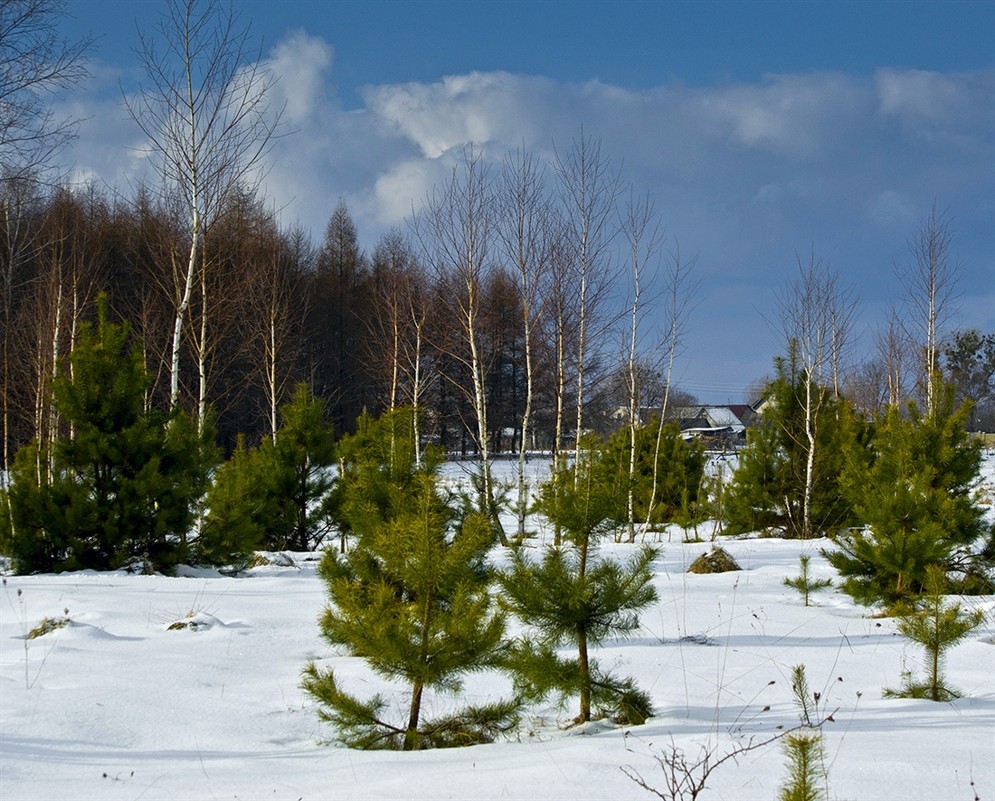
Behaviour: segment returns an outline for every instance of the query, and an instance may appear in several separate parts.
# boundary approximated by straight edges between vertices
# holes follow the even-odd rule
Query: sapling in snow
[[[797,665],[792,670],[792,689],[800,716],[800,727],[783,735],[783,748],[788,760],[788,782],[782,787],[778,797],[779,801],[822,801],[827,798],[827,773],[821,727],[827,718],[820,718],[818,711],[818,695],[809,691],[804,665]]]
[[[653,548],[642,548],[626,563],[596,555],[597,540],[623,522],[611,516],[614,501],[610,488],[596,480],[593,461],[599,457],[596,449],[584,448],[574,464],[560,467],[542,489],[538,507],[562,532],[563,545],[549,549],[541,560],[530,559],[520,549],[513,554],[511,567],[500,576],[504,602],[533,632],[517,642],[511,650],[510,664],[521,692],[535,700],[554,693],[562,697],[579,696],[580,706],[577,722],[588,722],[596,710],[629,723],[642,723],[651,713],[650,699],[629,680],[604,672],[590,656],[588,649],[607,638],[626,634],[639,627],[638,612],[656,600],[650,567],[655,556]],[[577,649],[575,658],[564,657],[555,650],[569,643]]]
[[[795,577],[787,577],[783,579],[783,584],[799,591],[803,598],[804,606],[810,606],[810,597],[812,593],[828,588],[832,586],[831,580],[825,579],[814,579],[809,572],[810,555],[800,555],[800,574]]]
[[[422,715],[426,691],[459,692],[463,675],[496,665],[504,643],[505,616],[494,608],[489,592],[490,574],[483,559],[493,540],[493,530],[485,514],[472,513],[460,518],[438,489],[432,461],[426,460],[420,470],[392,459],[356,459],[349,473],[349,503],[343,504],[358,540],[346,556],[328,548],[319,569],[331,601],[320,621],[322,634],[330,643],[344,646],[349,654],[360,657],[380,676],[407,684],[406,719],[395,714],[381,694],[365,701],[348,693],[332,670],[321,671],[312,661],[305,669],[303,685],[322,705],[320,716],[337,727],[343,741],[353,747],[415,749],[485,742],[516,724],[518,702],[498,700],[483,706],[467,707],[427,722]],[[366,442],[365,454],[397,450],[389,445],[397,434],[389,419],[400,411],[375,424],[364,418],[358,439]]]
[[[961,641],[983,621],[982,611],[964,612],[958,602],[948,605],[944,602],[943,592],[948,580],[944,570],[936,565],[928,569],[926,584],[927,590],[921,608],[906,613],[898,620],[899,633],[925,648],[925,664],[928,676],[925,682],[913,681],[911,674],[907,674],[903,686],[897,690],[885,689],[885,697],[902,698],[925,698],[935,701],[948,701],[958,697],[960,693],[945,684],[942,674],[942,669],[945,653],[954,645]]]

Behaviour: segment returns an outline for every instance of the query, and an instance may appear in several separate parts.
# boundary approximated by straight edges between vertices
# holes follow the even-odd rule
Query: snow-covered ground
[[[181,577],[80,573],[6,578],[0,601],[0,800],[34,799],[308,799],[652,799],[625,771],[666,792],[659,757],[676,746],[692,763],[709,751],[713,762],[736,747],[763,740],[798,721],[789,683],[792,665],[805,664],[810,685],[833,720],[824,727],[832,799],[995,799],[995,597],[967,598],[965,604],[985,611],[985,623],[949,654],[945,675],[964,697],[951,703],[882,699],[881,688],[900,685],[903,669],[921,670],[920,652],[895,632],[895,620],[873,617],[837,590],[821,591],[809,608],[781,580],[798,574],[799,554],[810,554],[816,577],[835,577],[813,542],[742,538],[721,543],[745,569],[715,576],[687,574],[686,567],[709,543],[683,543],[677,534],[663,544],[655,566],[659,603],[642,615],[642,630],[631,640],[607,642],[596,656],[650,691],[658,713],[643,726],[568,728],[575,707],[533,709],[515,738],[491,745],[416,753],[358,752],[334,744],[334,732],[318,719],[313,701],[299,687],[301,669],[310,658],[334,667],[351,692],[399,692],[370,673],[362,662],[333,650],[320,638],[316,621],[325,600],[313,555],[293,554],[293,565],[258,567],[241,579],[190,569]],[[776,744],[740,756],[714,770],[700,799],[774,799],[786,776],[785,757]],[[464,694],[480,699],[506,695],[510,684],[499,674],[469,678]],[[24,634],[46,618],[68,618],[68,625],[29,641]],[[986,462],[988,504],[995,495],[995,458]],[[446,698],[433,698],[428,713],[444,708]],[[459,465],[447,465],[446,476],[459,480]],[[604,545],[624,556],[631,545]],[[535,475],[545,475],[541,461],[533,461]]]

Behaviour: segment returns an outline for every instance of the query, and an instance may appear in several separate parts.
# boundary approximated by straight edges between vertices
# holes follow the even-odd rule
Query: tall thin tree
[[[252,50],[248,27],[242,27],[232,7],[213,0],[169,0],[154,34],[140,33],[139,55],[147,81],[136,96],[125,98],[127,109],[144,134],[164,190],[175,193],[181,200],[186,217],[186,264],[176,263],[173,302],[174,319],[170,349],[170,407],[179,403],[181,355],[185,326],[198,281],[198,270],[205,268],[201,248],[203,235],[233,192],[249,179],[258,179],[261,163],[279,123],[280,112],[273,113],[266,98],[274,80],[264,71],[256,51]]]
[[[416,219],[414,231],[449,309],[459,328],[459,342],[448,347],[448,355],[465,368],[470,377],[470,387],[459,387],[468,396],[475,420],[479,465],[479,487],[481,511],[487,514],[503,543],[506,539],[497,514],[495,489],[492,472],[488,420],[488,400],[485,388],[485,377],[487,368],[481,335],[483,287],[489,271],[494,267],[492,256],[494,213],[494,199],[488,170],[479,151],[469,147],[445,184],[436,187],[420,216]]]

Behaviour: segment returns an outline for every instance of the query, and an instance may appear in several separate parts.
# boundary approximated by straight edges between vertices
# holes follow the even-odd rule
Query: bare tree
[[[0,168],[6,180],[13,177],[36,179],[49,164],[53,155],[75,137],[78,123],[76,119],[55,117],[49,102],[55,92],[78,86],[87,76],[85,58],[92,45],[92,39],[66,40],[58,34],[59,25],[66,12],[66,3],[61,0],[0,0]]]
[[[506,156],[502,169],[499,233],[506,261],[510,264],[518,295],[525,366],[525,396],[521,419],[518,446],[517,487],[517,536],[520,541],[525,535],[525,520],[528,507],[528,491],[525,476],[527,451],[529,447],[536,390],[536,348],[543,320],[545,294],[550,283],[551,245],[550,239],[551,213],[542,167],[535,155],[520,149]]]
[[[591,334],[612,276],[610,246],[616,233],[617,202],[621,189],[619,172],[602,152],[600,139],[587,138],[583,130],[569,151],[556,154],[555,168],[559,183],[563,219],[569,236],[571,252],[574,261],[571,279],[577,285],[576,388],[575,436],[578,446],[584,427],[585,378],[592,347]]]
[[[96,294],[100,281],[98,275],[103,246],[95,240],[100,220],[104,210],[103,205],[92,190],[75,193],[66,188],[59,188],[50,199],[41,237],[37,274],[34,283],[34,311],[30,316],[35,328],[35,400],[34,431],[39,443],[53,443],[57,438],[58,419],[51,395],[52,382],[58,377],[64,356],[71,351],[84,310]]]
[[[0,257],[2,261],[2,318],[0,326],[0,341],[2,345],[2,364],[0,368],[0,400],[2,407],[3,462],[0,480],[7,482],[14,448],[14,390],[17,385],[14,358],[17,348],[14,342],[13,326],[18,297],[23,293],[29,282],[29,263],[39,249],[40,230],[37,221],[41,212],[42,199],[36,181],[7,175],[0,183],[0,215],[2,242]]]
[[[402,234],[395,229],[383,237],[374,250],[372,260],[372,291],[374,312],[368,321],[370,328],[368,362],[383,366],[387,410],[393,411],[404,402],[412,405],[416,464],[421,464],[421,400],[426,387],[426,378],[423,362],[425,355],[425,334],[429,311],[427,287],[428,278]]]
[[[897,311],[892,307],[889,315],[887,327],[878,333],[876,341],[876,348],[883,367],[886,385],[885,402],[889,405],[898,405],[907,395],[906,378],[909,357],[908,339],[904,334],[903,327]]]
[[[449,356],[465,368],[470,377],[470,387],[461,388],[467,395],[475,418],[479,465],[479,485],[481,511],[488,515],[503,544],[508,542],[499,520],[491,463],[488,420],[488,402],[485,386],[487,366],[481,340],[482,296],[488,273],[494,267],[491,256],[494,213],[494,202],[487,169],[478,150],[467,148],[447,183],[436,187],[421,213],[414,222],[414,232],[453,318],[458,324],[460,341],[446,347]]]
[[[256,366],[262,377],[262,397],[269,435],[275,445],[278,428],[278,410],[287,399],[295,380],[296,355],[303,338],[299,324],[304,315],[303,274],[313,266],[314,252],[307,234],[300,227],[283,234],[278,230],[272,218],[260,220],[261,230],[257,232],[257,241],[248,254],[247,312],[241,326],[251,347],[250,364]]]
[[[552,343],[555,378],[554,386],[553,461],[554,471],[561,466],[564,437],[565,418],[569,399],[569,374],[573,364],[572,359],[576,353],[578,284],[571,280],[574,262],[573,251],[565,225],[557,219],[551,232],[550,241],[550,284],[546,301],[547,313],[545,317],[546,339]]]
[[[921,354],[920,371],[927,412],[932,415],[936,407],[941,339],[948,319],[955,313],[959,297],[958,286],[961,273],[960,265],[952,259],[952,232],[945,213],[938,213],[934,204],[928,217],[922,221],[916,234],[907,244],[912,261],[904,268],[895,267],[905,292],[906,315],[904,322],[910,340]]]
[[[652,272],[648,281],[645,273],[657,255],[661,242],[661,233],[657,221],[653,202],[650,197],[636,198],[630,193],[622,217],[622,230],[628,245],[632,284],[632,300],[629,318],[629,331],[626,356],[626,375],[628,387],[628,408],[627,415],[629,439],[628,485],[626,511],[629,541],[634,542],[636,537],[635,524],[635,480],[637,460],[637,434],[641,424],[641,386],[640,353],[642,346],[641,322],[644,315],[643,293],[652,286]]]
[[[56,118],[49,103],[56,92],[76,86],[86,78],[85,58],[92,44],[90,39],[66,40],[58,35],[59,24],[65,12],[65,3],[60,0],[0,0],[0,217],[4,241],[0,255],[2,282],[0,337],[3,352],[0,380],[2,411],[2,476],[0,486],[6,486],[12,452],[11,419],[12,366],[11,331],[15,289],[28,255],[37,244],[25,215],[36,195],[35,184],[39,183],[50,166],[52,157],[77,134],[77,121],[71,118]]]
[[[668,408],[673,390],[674,366],[678,355],[683,348],[689,317],[697,303],[701,283],[696,274],[697,256],[686,260],[682,258],[679,243],[675,243],[674,249],[670,251],[666,274],[667,290],[665,295],[663,348],[664,384],[657,422],[657,431],[654,445],[653,474],[648,510],[650,515],[655,506],[659,487],[659,463],[663,440],[664,428],[668,418]]]
[[[372,254],[373,313],[367,323],[371,329],[368,341],[371,351],[366,357],[372,363],[379,358],[383,367],[378,383],[382,386],[385,396],[385,408],[392,413],[399,405],[400,388],[403,365],[402,357],[404,334],[407,321],[406,302],[408,287],[405,280],[406,254],[405,244],[400,233],[395,230],[381,238]]]
[[[202,236],[231,196],[250,177],[258,177],[259,166],[278,125],[280,114],[271,114],[266,98],[273,81],[261,68],[257,53],[250,50],[249,29],[240,27],[232,8],[211,0],[169,0],[154,37],[141,33],[139,54],[148,83],[135,98],[125,99],[129,112],[147,138],[153,160],[165,190],[175,192],[181,200],[187,223],[187,253],[185,268],[177,270],[173,296],[174,319],[170,356],[170,406],[175,406],[179,399],[180,360],[185,324],[198,280],[198,271],[208,268],[202,257]]]

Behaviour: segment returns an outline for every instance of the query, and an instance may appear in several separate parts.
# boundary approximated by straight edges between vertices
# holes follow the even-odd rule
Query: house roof
[[[708,407],[702,407],[702,414],[710,423],[714,427],[721,427],[728,426],[732,428],[742,430],[743,424],[740,418],[730,406],[710,406]]]

